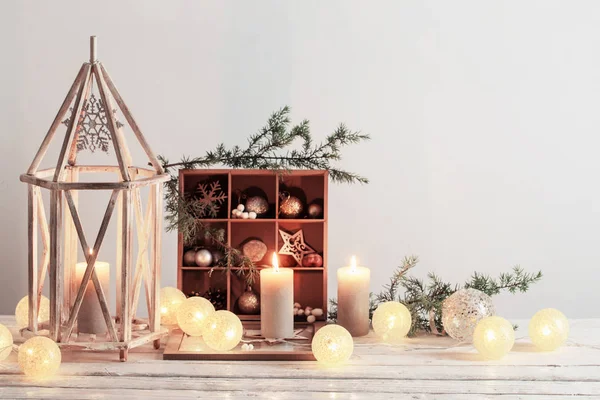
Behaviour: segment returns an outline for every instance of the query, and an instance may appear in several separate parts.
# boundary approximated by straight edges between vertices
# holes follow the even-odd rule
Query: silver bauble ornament
[[[302,201],[298,197],[292,196],[284,197],[280,204],[280,213],[281,217],[291,219],[297,218],[301,215],[304,210],[304,206]]]
[[[195,262],[196,252],[195,250],[189,250],[185,252],[183,258],[183,265],[187,266],[191,266],[195,265],[196,261]]]
[[[210,266],[213,260],[213,258],[212,254],[209,250],[205,249],[201,249],[196,252],[195,258],[195,262],[197,266],[202,267],[206,267]]]
[[[261,216],[267,213],[269,209],[269,204],[266,198],[259,196],[251,196],[246,199],[245,211],[250,212],[254,212],[257,216]]]
[[[246,290],[238,299],[238,307],[241,314],[251,315],[260,314],[260,298],[258,294],[254,292],[251,286],[248,286]]]
[[[482,319],[486,317],[495,315],[495,309],[491,297],[484,293],[475,289],[470,288],[459,290],[444,300],[442,307],[442,319],[443,327],[450,337],[462,342],[471,342],[476,325]]]

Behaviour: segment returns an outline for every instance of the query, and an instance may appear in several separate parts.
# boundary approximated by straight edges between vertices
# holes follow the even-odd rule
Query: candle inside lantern
[[[91,277],[85,290],[81,306],[77,319],[78,333],[99,334],[106,334],[107,328],[102,312],[99,300]],[[110,267],[109,263],[100,261],[95,261],[95,270],[105,295],[108,296],[110,272]],[[87,262],[81,262],[76,264],[76,273],[75,290],[78,291],[87,267]]]
[[[356,257],[353,256],[351,260],[351,266],[339,268],[337,272],[338,282],[338,308],[337,323],[347,329],[352,336],[363,336],[369,333],[370,279],[370,270],[365,267],[357,266]]]
[[[279,268],[277,256],[274,252],[273,257],[273,268],[268,268],[261,270],[260,275],[261,305],[261,333],[266,338],[288,338],[293,337],[294,329],[294,319],[293,315],[294,297],[294,277],[293,270],[286,268]]]

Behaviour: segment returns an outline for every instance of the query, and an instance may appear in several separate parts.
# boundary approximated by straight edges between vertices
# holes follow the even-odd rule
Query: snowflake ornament
[[[103,102],[92,93],[89,98],[85,101],[78,123],[77,130],[77,151],[89,150],[93,153],[98,149],[108,154],[110,144],[112,139],[108,125],[108,121],[106,115],[106,111]],[[61,122],[68,127],[71,120],[72,116]],[[124,125],[120,122],[116,121],[117,128],[120,128]],[[73,114],[73,110],[71,107],[71,114]],[[115,109],[112,113],[116,113]]]
[[[200,218],[204,218],[208,217],[212,218],[216,218],[224,201],[227,199],[227,194],[222,189],[219,181],[215,181],[210,183],[199,183],[196,192],[197,200],[195,206],[196,215]]]

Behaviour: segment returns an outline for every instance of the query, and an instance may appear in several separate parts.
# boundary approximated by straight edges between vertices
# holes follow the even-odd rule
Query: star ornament
[[[297,233],[292,234],[280,229],[279,232],[283,240],[283,245],[279,251],[279,255],[290,255],[296,260],[299,265],[302,265],[302,260],[305,255],[315,253],[317,252],[307,244],[305,242],[302,228],[296,232]]]

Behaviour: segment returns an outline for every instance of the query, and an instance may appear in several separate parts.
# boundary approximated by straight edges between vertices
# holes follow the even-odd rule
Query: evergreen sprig
[[[441,335],[445,333],[442,321],[442,306],[445,299],[461,288],[473,288],[493,296],[505,291],[510,293],[525,292],[529,289],[531,284],[539,282],[542,277],[542,272],[529,273],[519,266],[514,266],[511,272],[501,273],[497,279],[474,271],[470,280],[466,282],[462,286],[444,282],[440,277],[433,273],[428,273],[426,281],[407,274],[409,270],[415,267],[418,262],[418,256],[404,257],[401,265],[396,269],[390,279],[390,283],[385,285],[380,293],[371,297],[370,312],[370,318],[379,304],[388,301],[398,301],[406,305],[412,316],[412,324],[409,335],[413,335],[419,331],[423,331]],[[335,299],[330,299],[329,320],[337,320],[337,303]]]
[[[192,245],[198,237],[206,236],[225,253],[226,268],[234,266],[242,268],[238,272],[245,275],[251,284],[257,272],[255,265],[238,250],[230,247],[206,224],[201,223],[197,218],[199,205],[191,195],[179,191],[179,169],[189,169],[208,168],[214,166],[223,166],[231,168],[258,169],[271,170],[275,173],[282,175],[293,169],[318,170],[327,170],[332,182],[368,184],[368,179],[358,174],[338,168],[334,164],[342,158],[341,150],[346,146],[363,142],[370,139],[369,135],[351,131],[344,124],[340,124],[334,132],[326,137],[322,143],[314,143],[311,133],[308,120],[303,120],[299,124],[291,126],[290,108],[286,106],[271,114],[264,127],[250,137],[245,148],[236,145],[230,148],[221,143],[215,149],[206,151],[203,156],[195,157],[184,156],[179,162],[171,163],[163,156],[158,157],[164,169],[172,177],[165,184],[166,230],[181,232],[185,245]],[[298,142],[299,148],[290,148]]]

